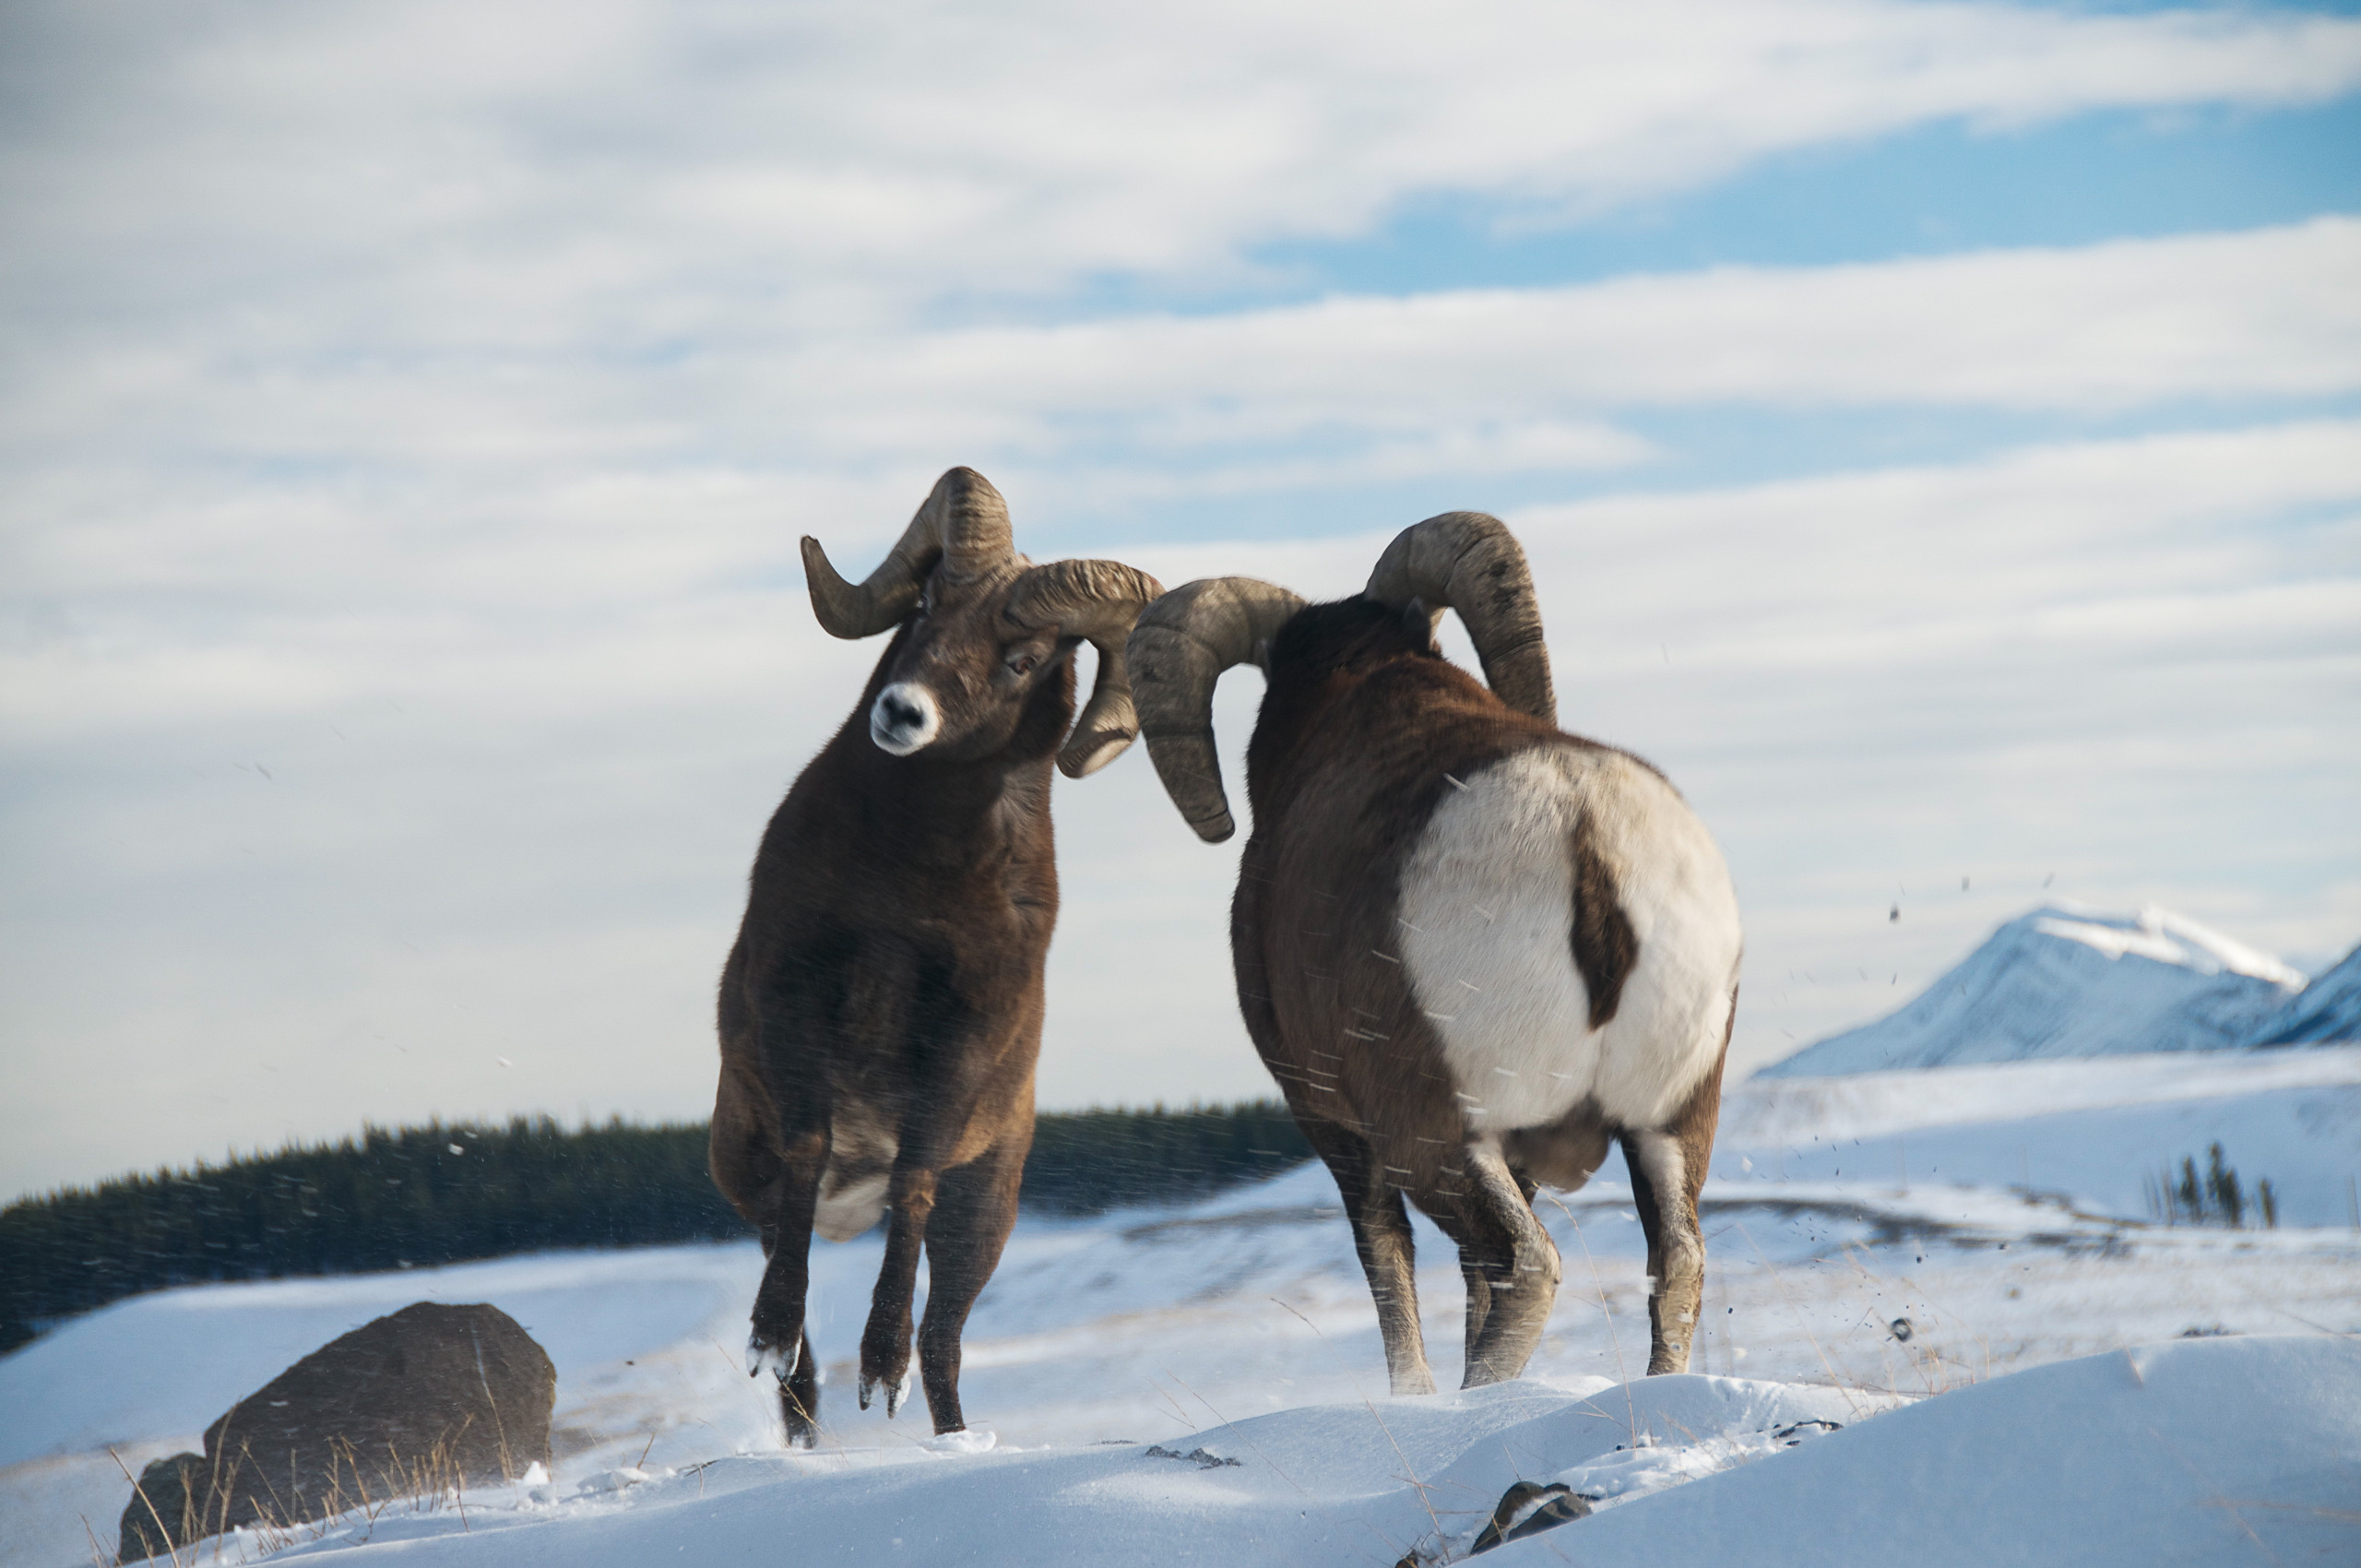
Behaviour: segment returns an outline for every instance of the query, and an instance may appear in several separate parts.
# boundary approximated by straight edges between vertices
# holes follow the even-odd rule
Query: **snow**
[[[2115,958],[2132,952],[2154,961],[2182,966],[2204,976],[2227,972],[2270,980],[2290,993],[2304,989],[2307,977],[2280,960],[2151,903],[2143,906],[2130,923],[2110,917],[2072,918],[2064,914],[2035,915],[2034,927],[2039,933],[2083,943]]]
[[[2284,1052],[2180,1052],[2082,1060],[2042,1061],[1809,1078],[1750,1079],[1726,1091],[1719,1126],[1721,1147],[1800,1144],[1814,1135],[1833,1138],[1874,1136],[1950,1124],[2009,1121],[2028,1115],[2180,1100],[2204,1100],[2272,1091],[2361,1084],[2361,1046]]]
[[[2361,1049],[2114,1057],[1749,1083],[1732,1088],[1703,1207],[1710,1275],[1692,1375],[1646,1380],[1644,1246],[1619,1167],[1541,1210],[1567,1262],[1556,1312],[1526,1380],[1499,1388],[1397,1402],[1386,1397],[1374,1318],[1330,1180],[1314,1165],[1185,1207],[1021,1223],[967,1336],[965,1442],[933,1442],[919,1404],[893,1421],[853,1408],[852,1360],[880,1254],[877,1236],[814,1249],[812,1332],[825,1376],[818,1451],[782,1452],[771,1396],[739,1360],[760,1259],[750,1243],[533,1256],[380,1276],[185,1289],[125,1301],[63,1326],[0,1364],[0,1568],[64,1568],[113,1545],[131,1467],[184,1447],[229,1404],[324,1340],[414,1300],[492,1301],[525,1323],[558,1365],[555,1463],[516,1485],[208,1546],[201,1562],[322,1556],[621,1568],[655,1560],[831,1562],[1394,1563],[1408,1550],[1464,1551],[1512,1480],[1561,1481],[1596,1501],[1595,1515],[1501,1548],[1486,1562],[1637,1562],[1641,1551],[1753,1562],[2359,1562],[2361,1241],[2338,1196],[2361,1162]],[[2138,1180],[2150,1164],[2218,1137],[2245,1177],[2284,1181],[2292,1223],[2272,1232],[2142,1224]],[[1421,1313],[1439,1372],[1458,1365],[1461,1292],[1450,1249],[1419,1222]]]
[[[1799,1077],[2018,1061],[2246,1047],[2307,990],[2302,974],[2271,956],[2151,904],[2129,918],[2062,903],[2035,910],[2004,924],[1976,950],[1910,1002],[1882,1019],[1817,1041],[1757,1073],[1756,1077]]]
[[[2002,1563],[2201,1565],[2361,1561],[2361,1345],[2352,1339],[2260,1337],[2153,1346],[2027,1371],[1923,1402],[1777,1456],[1499,1550],[1498,1568],[1560,1562],[1578,1538],[1581,1562],[1595,1568],[1726,1560],[1739,1542],[1747,1563],[1985,1568]]]
[[[1888,1188],[1934,1186],[2015,1187],[2071,1196],[2079,1206],[2118,1217],[2150,1218],[2149,1184],[2187,1158],[2205,1167],[2209,1145],[2218,1142],[2248,1194],[2270,1180],[2283,1225],[2331,1227],[2355,1219],[2355,1173],[2361,1170],[2361,1047],[2299,1051],[2182,1053],[1799,1079],[1751,1080],[1726,1095],[1709,1194],[1733,1195],[1729,1183],[1765,1179],[1871,1182]]]
[[[2361,1040],[2361,947],[2357,947],[2303,991],[2287,1001],[2257,1027],[2248,1043],[2259,1048]]]

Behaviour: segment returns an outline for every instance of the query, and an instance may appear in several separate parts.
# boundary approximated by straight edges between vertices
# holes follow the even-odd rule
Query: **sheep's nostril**
[[[940,715],[931,695],[922,687],[898,683],[880,694],[871,712],[871,735],[877,745],[893,755],[908,755],[932,742],[940,726]]]

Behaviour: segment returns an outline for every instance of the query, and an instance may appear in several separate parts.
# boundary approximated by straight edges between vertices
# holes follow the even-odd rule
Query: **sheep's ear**
[[[1402,621],[1406,630],[1415,638],[1422,640],[1428,652],[1440,653],[1440,647],[1436,633],[1442,614],[1442,609],[1430,609],[1422,596],[1413,596],[1402,611]]]

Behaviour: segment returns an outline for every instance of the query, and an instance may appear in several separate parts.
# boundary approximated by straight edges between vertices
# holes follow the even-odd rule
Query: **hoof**
[[[746,1355],[746,1362],[749,1377],[758,1375],[766,1367],[770,1368],[778,1381],[783,1384],[794,1373],[800,1362],[801,1335],[792,1339],[783,1348],[767,1342],[760,1333],[750,1336]]]
[[[782,1382],[779,1387],[780,1408],[786,1441],[789,1448],[816,1448],[817,1433],[816,1420],[817,1391],[811,1393],[809,1405],[789,1384]]]
[[[895,1416],[910,1393],[914,1379],[914,1370],[906,1369],[896,1383],[885,1386],[885,1410],[889,1420]],[[859,1392],[860,1407],[866,1411],[871,1406],[872,1393],[881,1381],[864,1374],[860,1381]]]

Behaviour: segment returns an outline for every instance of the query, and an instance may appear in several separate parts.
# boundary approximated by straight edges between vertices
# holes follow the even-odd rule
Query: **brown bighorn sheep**
[[[1536,1183],[1579,1188],[1620,1139],[1649,1247],[1653,1373],[1685,1370],[1702,1295],[1703,1251],[1694,1203],[1706,1173],[1735,1001],[1741,932],[1729,879],[1714,843],[1668,781],[1634,755],[1560,731],[1537,606],[1522,551],[1496,518],[1463,512],[1431,518],[1396,536],[1358,599],[1310,606],[1288,590],[1246,577],[1198,580],[1162,597],[1141,616],[1128,647],[1144,735],[1167,791],[1202,838],[1219,842],[1233,831],[1209,727],[1212,689],[1224,670],[1252,659],[1268,680],[1247,762],[1253,821],[1232,910],[1233,959],[1247,1028],[1302,1128],[1336,1179],[1378,1311],[1394,1394],[1432,1392],[1418,1313],[1406,1193],[1457,1245],[1467,1289],[1465,1386],[1519,1376],[1544,1330],[1560,1276],[1559,1254],[1530,1205]],[[1482,659],[1489,689],[1441,657],[1432,633],[1445,607],[1458,611]]]
[[[884,563],[857,588],[838,577],[814,539],[801,541],[815,615],[832,636],[854,639],[897,627],[851,717],[798,778],[767,826],[751,876],[747,912],[719,987],[721,1066],[709,1154],[716,1184],[758,1231],[768,1261],[753,1313],[749,1371],[775,1369],[789,1442],[813,1442],[818,1373],[804,1324],[811,1233],[849,1241],[891,1209],[884,1257],[861,1344],[860,1402],[883,1384],[889,1417],[908,1394],[916,1270],[923,1246],[931,1282],[918,1346],[927,1403],[937,1433],[965,1430],[958,1396],[961,1330],[1011,1231],[1033,1126],[1034,1076],[1043,1016],[1043,969],[1059,901],[1050,807],[1051,757],[1074,778],[1111,761],[1137,732],[1122,651],[1133,620],[1161,589],[1151,577],[1111,561],[1064,561],[1036,567],[1014,552],[1004,501],[979,474],[955,468],[943,475]],[[1082,640],[1099,650],[1097,686],[1069,738],[1075,684],[1070,655]]]

